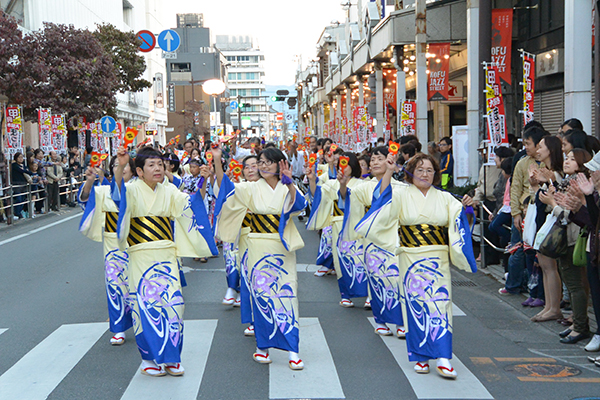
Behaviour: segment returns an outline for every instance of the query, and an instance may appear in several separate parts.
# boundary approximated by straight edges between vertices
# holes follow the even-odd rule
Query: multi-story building
[[[562,121],[569,118],[579,118],[589,134],[597,134],[596,118],[600,119],[600,105],[594,97],[591,52],[592,43],[591,2],[568,2],[553,0],[538,3],[513,0],[497,0],[493,2],[471,2],[463,0],[426,0],[397,2],[390,6],[388,0],[363,1],[341,3],[347,11],[346,21],[325,27],[317,43],[317,53],[307,66],[302,66],[297,73],[299,128],[300,134],[339,135],[343,120],[351,121],[354,108],[366,106],[369,114],[377,123],[370,124],[378,137],[385,137],[382,121],[389,121],[392,127],[386,132],[399,135],[400,111],[404,100],[416,100],[416,132],[422,143],[452,135],[454,127],[466,127],[469,139],[462,142],[464,150],[454,155],[462,169],[454,177],[476,179],[480,164],[476,154],[480,141],[488,138],[485,111],[483,62],[491,63],[494,52],[502,48],[500,31],[492,24],[494,11],[510,12],[512,27],[508,41],[512,62],[505,66],[511,73],[500,81],[505,109],[505,133],[520,136],[523,124],[523,64],[519,48],[536,57],[534,116],[549,132],[556,132]],[[440,63],[426,48],[435,43],[449,44],[449,53],[443,57],[448,60],[448,98],[440,101],[427,101],[427,82],[431,62]],[[417,13],[414,7],[423,7]]]
[[[203,27],[203,14],[178,14],[176,31],[181,39],[181,44],[178,50],[172,54],[172,58],[167,59],[167,79],[169,95],[169,129],[168,138],[178,135],[182,137],[195,136],[201,136],[206,138],[222,127],[229,125],[229,115],[228,106],[219,100],[228,98],[227,91],[213,99],[203,91],[202,84],[211,79],[219,79],[227,84],[227,63],[225,57],[216,47],[211,44],[211,36],[209,27]]]
[[[43,22],[73,25],[77,28],[94,30],[97,24],[109,23],[124,31],[132,31],[149,30],[157,34],[165,28],[162,20],[164,2],[160,0],[108,0],[101,2],[82,2],[68,1],[56,2],[44,0],[1,0],[0,4],[3,10],[19,20],[23,31],[35,31],[43,28]],[[151,88],[135,93],[118,93],[117,98],[117,118],[125,126],[141,126],[144,132],[146,123],[155,123],[157,128],[156,140],[164,143],[167,123],[167,112],[162,97],[165,90],[164,83],[165,67],[159,49],[144,54],[147,69],[142,77],[154,84]],[[37,135],[32,133],[28,135],[26,129],[24,140],[26,145],[37,147],[38,141]]]
[[[248,36],[239,36],[217,35],[215,45],[223,52],[229,65],[228,70],[228,81],[229,93],[231,100],[237,100],[238,104],[243,106],[231,111],[231,120],[234,128],[243,130],[252,129],[251,134],[258,135],[269,134],[269,109],[265,95],[265,86],[264,81],[265,71],[263,66],[264,56],[255,39]]]

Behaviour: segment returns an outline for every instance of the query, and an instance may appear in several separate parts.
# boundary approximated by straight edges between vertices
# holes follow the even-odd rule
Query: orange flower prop
[[[256,144],[255,143],[251,143],[251,149],[254,153],[255,151]]]
[[[100,160],[103,161],[107,159],[108,158],[108,154],[101,154],[100,156]]]
[[[137,135],[139,131],[135,128],[127,128],[124,137],[124,142],[123,144],[126,149],[130,143],[131,144]]]
[[[399,146],[396,142],[390,141],[389,146],[389,151],[392,155],[396,155],[397,154],[399,150]]]
[[[90,165],[92,167],[96,167],[100,162],[100,154],[96,152],[92,152],[91,154]]]
[[[311,169],[317,161],[317,154],[313,153],[309,156],[308,162]]]
[[[213,161],[213,154],[211,152],[207,152],[206,154],[206,158],[209,164],[210,163]]]
[[[339,165],[342,172],[343,175],[345,170],[348,167],[349,163],[349,157],[345,156],[340,156],[339,161]]]
[[[309,137],[305,137],[305,142],[308,146],[310,144],[311,138]]]
[[[189,156],[187,152],[184,151],[182,159],[183,158],[188,158],[188,156]]]
[[[176,143],[178,144],[180,141],[180,135],[176,135],[174,138]]]
[[[323,156],[323,150],[322,149],[317,151],[319,152],[317,153],[319,157]]]
[[[331,155],[338,149],[338,145],[337,144],[333,144],[330,146],[329,153]]]

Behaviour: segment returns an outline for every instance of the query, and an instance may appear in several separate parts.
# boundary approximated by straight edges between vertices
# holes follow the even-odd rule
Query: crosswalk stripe
[[[452,314],[454,317],[461,316],[466,316],[466,315],[463,310],[458,307],[455,303],[452,303]]]
[[[408,361],[408,356],[405,340],[400,340],[395,336],[380,336],[392,354],[407,378],[413,389],[417,398],[422,399],[494,399],[483,385],[458,358],[453,353],[452,364],[453,368],[457,371],[458,377],[457,381],[447,380],[440,377],[418,374],[414,372],[414,363]],[[437,374],[434,370],[435,368],[435,360],[430,362],[432,373]],[[373,318],[369,318],[370,323],[375,327],[377,326]]]
[[[305,364],[304,371],[292,371],[288,365],[288,353],[283,351],[271,350],[270,355],[273,362],[269,365],[269,371],[270,399],[298,399],[321,398],[326,399],[330,398],[341,399],[345,398],[334,362],[318,318],[300,318],[300,355]]]
[[[181,362],[186,371],[184,377],[165,377],[159,378],[142,375],[138,370],[126,390],[121,399],[124,400],[150,398],[156,398],[158,393],[168,394],[169,398],[180,400],[197,399],[199,390],[217,325],[218,320],[189,320],[184,322],[184,343]]]
[[[0,399],[45,399],[55,388],[108,329],[108,323],[88,323],[86,324],[62,325],[23,357],[12,367],[0,377]]]

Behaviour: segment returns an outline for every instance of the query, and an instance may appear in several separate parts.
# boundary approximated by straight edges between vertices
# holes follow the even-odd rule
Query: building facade
[[[235,129],[245,130],[244,134],[261,136],[269,133],[269,110],[266,97],[264,80],[265,72],[263,64],[265,58],[255,39],[245,36],[217,35],[215,46],[225,55],[228,65],[228,83],[230,99],[236,101],[241,107],[231,110],[231,122]]]
[[[227,63],[224,55],[219,49],[212,45],[210,29],[203,26],[203,14],[178,14],[176,31],[181,39],[181,44],[178,50],[171,54],[171,58],[166,60],[168,91],[169,131],[167,140],[178,135],[182,137],[208,137],[216,134],[217,130],[225,128],[229,132],[230,120],[229,113],[225,102],[220,100],[228,98],[228,91],[216,97],[209,96],[202,90],[202,84],[211,79],[219,79],[227,84]]]

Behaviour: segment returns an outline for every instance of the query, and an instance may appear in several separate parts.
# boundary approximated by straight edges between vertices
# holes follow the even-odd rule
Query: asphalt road
[[[528,319],[536,311],[520,307],[521,297],[502,297],[496,293],[501,284],[481,272],[474,274],[453,271],[453,299],[455,306],[453,364],[459,375],[457,381],[447,381],[436,374],[416,375],[407,361],[404,342],[394,337],[383,338],[374,334],[370,312],[362,309],[362,299],[354,309],[341,309],[335,276],[317,278],[312,275],[318,243],[317,233],[305,231],[297,221],[307,246],[297,254],[299,273],[299,293],[301,324],[301,355],[306,365],[305,371],[293,372],[287,367],[287,355],[276,350],[271,353],[274,363],[260,366],[251,359],[255,344],[253,338],[244,337],[238,309],[221,305],[226,286],[222,257],[211,259],[205,265],[185,258],[187,286],[184,290],[186,319],[183,358],[186,376],[151,378],[139,374],[140,357],[131,330],[125,345],[118,347],[110,346],[103,275],[102,246],[85,238],[78,232],[79,212],[72,210],[0,228],[0,399],[204,399],[335,398],[358,399],[567,399],[600,397],[600,369],[587,362],[582,343],[575,345],[560,345],[557,334],[562,327],[554,322],[535,324]]]

